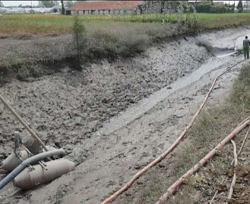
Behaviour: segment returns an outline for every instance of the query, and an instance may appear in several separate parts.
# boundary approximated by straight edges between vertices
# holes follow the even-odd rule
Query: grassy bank
[[[184,34],[188,34],[200,31],[244,25],[250,23],[250,14],[247,13],[237,14],[199,14],[198,19],[197,26],[190,28],[194,15],[182,15],[182,19],[189,19],[187,22],[176,24],[177,18],[177,14],[136,15],[118,16],[99,15],[79,16],[85,26],[87,43],[84,49],[84,62],[105,58],[113,60],[119,57],[130,57],[143,52],[155,43],[160,43],[165,40],[171,40]],[[73,16],[35,14],[7,14],[0,18],[0,39],[8,38],[3,42],[1,42],[0,61],[0,69],[3,78],[7,78],[11,70],[13,77],[17,72],[24,79],[32,73],[35,77],[45,74],[43,66],[37,69],[38,65],[40,67],[41,63],[45,64],[48,71],[53,64],[62,61],[66,62],[70,59],[66,65],[72,66],[72,61],[76,54],[72,41],[71,33],[74,20]],[[12,38],[19,41],[13,41]],[[41,70],[37,72],[33,70]]]
[[[6,14],[1,18],[0,23],[1,28],[0,33],[1,36],[14,36],[22,33],[43,34],[49,34],[53,33],[60,34],[70,33],[72,28],[73,20],[73,16],[52,15],[34,14]],[[163,22],[168,23],[176,23],[177,19],[175,14],[150,14],[146,15],[128,15],[124,16],[114,15],[95,15],[79,16],[84,21],[87,31],[91,33],[99,29],[103,29],[112,31],[114,29],[118,30],[123,27],[137,29],[142,29],[146,27],[152,26],[154,27],[155,25],[149,23],[158,23],[159,27]],[[199,22],[200,28],[205,29],[214,29],[240,25],[248,24],[250,20],[250,13],[231,13],[229,14],[198,14],[199,18]],[[114,26],[119,26],[115,29]],[[144,23],[148,23],[145,26]]]
[[[179,20],[177,24],[177,14],[135,15],[128,15],[124,16],[112,15],[95,15],[79,16],[83,23],[86,29],[87,45],[85,49],[85,59],[102,58],[113,58],[119,56],[129,57],[144,51],[153,43],[177,37],[183,34],[188,34],[201,31],[215,29],[221,29],[229,27],[244,25],[250,23],[250,13],[236,13],[234,14],[199,14],[197,18],[196,14],[192,14],[188,15],[184,14],[179,15]],[[72,33],[72,28],[74,20],[73,16],[35,14],[34,14],[5,14],[0,21],[0,38],[13,38],[21,40],[38,40],[38,37],[54,37]],[[72,39],[69,34],[67,39],[65,38],[57,42],[57,45],[52,48],[49,40],[42,43],[39,42],[34,44],[39,51],[22,50],[19,55],[19,49],[12,50],[8,56],[2,55],[0,57],[3,66],[8,66],[13,64],[13,59],[26,63],[35,59],[50,60],[61,60],[61,58],[72,57],[74,54]],[[57,46],[61,49],[56,50]],[[181,18],[182,24],[179,23]],[[15,53],[13,57],[11,53]],[[49,49],[51,46],[51,52]]]
[[[242,68],[239,76],[237,80],[235,80],[232,90],[224,105],[206,110],[199,118],[195,124],[189,132],[187,136],[190,140],[182,152],[178,155],[180,158],[175,166],[177,172],[180,172],[180,175],[185,172],[200,160],[207,153],[228,135],[242,121],[249,116],[250,110],[250,63]],[[175,196],[175,200],[182,200],[184,197],[189,199],[189,203],[208,203],[212,198],[215,192],[218,190],[218,195],[216,198],[214,203],[222,203],[226,201],[227,196],[232,179],[232,172],[233,172],[231,163],[233,159],[233,147],[230,143],[225,146],[223,150],[216,155],[213,159],[194,176],[187,181],[185,186],[181,187]],[[250,148],[249,146],[250,140],[248,139],[246,143],[241,156],[239,156],[239,165],[237,168],[241,171],[245,171],[244,175],[238,174],[237,179],[236,186],[242,186],[236,190],[231,201],[228,203],[249,203],[247,198],[248,194],[245,197],[245,191],[249,191],[247,184],[249,181],[249,171],[246,171],[250,166],[249,157]],[[234,138],[238,151],[241,145],[248,128],[247,128]],[[243,195],[238,202],[234,198],[240,195]]]

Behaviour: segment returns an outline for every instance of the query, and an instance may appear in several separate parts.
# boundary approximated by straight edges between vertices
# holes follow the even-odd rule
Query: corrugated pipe
[[[47,157],[54,156],[52,155],[66,154],[64,150],[62,149],[57,149],[55,150],[54,150],[38,154],[29,158],[25,160],[9,174],[0,182],[0,190],[6,185],[13,179],[21,172],[30,164],[37,162]]]

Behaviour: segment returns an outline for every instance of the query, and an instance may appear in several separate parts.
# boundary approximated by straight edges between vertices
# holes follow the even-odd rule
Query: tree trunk
[[[161,1],[161,6],[160,11],[161,15],[164,11],[165,5],[165,1]]]
[[[63,16],[65,13],[65,11],[64,2],[65,1],[61,0],[62,12]]]

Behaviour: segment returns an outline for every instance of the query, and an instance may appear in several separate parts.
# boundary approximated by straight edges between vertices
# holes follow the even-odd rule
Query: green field
[[[73,20],[74,16],[69,16],[41,14],[5,14],[0,20],[0,36],[4,36],[8,37],[14,36],[26,33],[39,34],[49,34],[54,33],[61,34],[70,33],[72,28]],[[143,30],[149,27],[154,27],[160,26],[164,23],[176,23],[176,14],[153,14],[151,15],[128,15],[124,16],[112,15],[95,15],[79,16],[84,21],[87,32],[92,32],[99,29],[110,31],[120,32],[117,30],[121,29],[123,30],[127,28],[130,29]],[[250,13],[235,13],[231,14],[198,14],[199,27],[203,29],[215,29],[248,24],[250,21]]]

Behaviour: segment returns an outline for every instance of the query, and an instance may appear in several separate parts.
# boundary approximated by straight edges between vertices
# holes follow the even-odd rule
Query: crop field
[[[43,14],[5,14],[0,20],[0,36],[1,38],[21,35],[25,33],[38,34],[65,34],[71,32],[74,17],[70,16]],[[177,20],[177,14],[152,14],[150,15],[93,15],[79,16],[83,21],[87,31],[91,33],[97,30],[104,30],[115,32],[123,31],[124,29],[141,31],[159,28],[165,23],[175,23]],[[232,13],[230,14],[197,14],[198,18],[199,28],[204,29],[215,29],[247,24],[250,22],[250,13]],[[190,14],[188,17],[191,17],[195,14]],[[183,18],[187,17],[185,14],[183,14]]]

